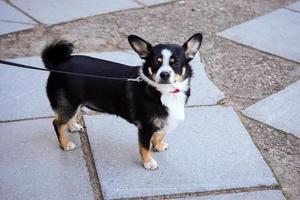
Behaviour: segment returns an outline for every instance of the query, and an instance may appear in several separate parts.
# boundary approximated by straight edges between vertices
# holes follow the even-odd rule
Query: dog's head
[[[135,52],[137,52],[140,57],[145,60],[143,68],[143,74],[152,81],[158,84],[171,84],[183,81],[191,76],[191,69],[188,63],[193,59],[195,55],[198,51],[201,45],[202,39],[202,33],[197,33],[188,39],[182,46],[175,44],[160,44],[153,46],[140,37],[133,35],[128,36],[128,40]]]

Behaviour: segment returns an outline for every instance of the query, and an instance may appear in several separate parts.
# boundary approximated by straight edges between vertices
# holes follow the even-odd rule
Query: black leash
[[[68,72],[59,70],[55,70],[40,68],[32,66],[22,64],[0,60],[0,64],[1,64],[18,67],[21,68],[36,70],[49,72],[65,74],[74,75],[90,77],[104,79],[116,80],[125,81],[134,81],[138,82],[142,81],[141,77],[139,76],[136,78],[126,78],[108,77],[100,76],[84,74],[72,72]]]

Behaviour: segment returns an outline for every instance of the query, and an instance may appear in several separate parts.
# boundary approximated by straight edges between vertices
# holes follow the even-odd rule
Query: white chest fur
[[[168,116],[166,120],[165,126],[164,126],[162,131],[165,132],[169,132],[173,130],[177,126],[180,121],[184,121],[185,117],[184,106],[185,106],[186,96],[184,93],[180,92],[178,93],[170,93],[162,94],[161,99],[162,104],[166,106],[168,109]]]
[[[168,111],[168,114],[167,119],[164,119],[164,122],[157,122],[162,119],[155,119],[156,123],[160,124],[157,126],[163,125],[162,129],[160,131],[164,132],[165,133],[172,131],[177,126],[179,122],[184,120],[185,118],[185,114],[184,109],[186,98],[185,92],[189,89],[189,81],[190,79],[188,78],[181,82],[176,82],[172,84],[159,84],[151,80],[143,74],[142,69],[141,67],[140,70],[140,77],[150,85],[154,87],[160,92],[161,92],[161,101],[163,105],[167,107]],[[173,90],[174,92],[177,88],[180,92],[176,93],[172,93]]]

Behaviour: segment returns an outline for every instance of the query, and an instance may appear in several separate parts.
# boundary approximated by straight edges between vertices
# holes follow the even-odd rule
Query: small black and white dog
[[[121,78],[135,78],[140,77],[140,82],[110,79],[105,79],[67,74],[54,73],[50,73],[46,87],[47,93],[51,106],[55,113],[56,117],[53,122],[60,145],[63,150],[72,150],[75,146],[72,142],[66,139],[64,134],[66,126],[72,131],[78,131],[83,128],[76,121],[76,116],[82,105],[96,111],[117,115],[136,125],[138,129],[139,150],[143,164],[146,169],[154,170],[158,167],[157,162],[151,157],[151,145],[154,151],[163,151],[168,148],[168,144],[164,142],[164,138],[165,134],[176,127],[177,123],[185,119],[184,108],[190,94],[190,82],[192,75],[192,70],[189,64],[199,50],[202,40],[202,34],[198,33],[187,40],[182,46],[174,44],[160,44],[153,46],[139,37],[131,35],[128,38],[130,44],[136,53],[145,61],[143,66],[134,67],[90,57],[86,56],[72,55],[73,45],[67,41],[61,40],[56,40],[45,47],[42,53],[42,58],[46,68],[51,69],[97,76],[101,76]]]

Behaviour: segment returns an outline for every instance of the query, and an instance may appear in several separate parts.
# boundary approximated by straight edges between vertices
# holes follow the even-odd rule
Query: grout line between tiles
[[[290,8],[284,7],[283,9],[289,10],[290,11],[295,12],[300,14],[300,11]]]
[[[53,116],[45,116],[41,117],[35,117],[23,118],[19,119],[5,120],[1,121],[0,119],[0,124],[5,123],[17,122],[22,121],[26,121],[35,120],[42,119],[53,118]]]
[[[35,24],[27,22],[22,22],[16,21],[4,20],[0,20],[0,22],[13,23],[18,24],[22,24],[35,26],[38,24]]]
[[[90,183],[94,194],[94,199],[97,200],[101,200],[103,199],[103,195],[99,179],[98,173],[96,168],[92,150],[91,147],[85,124],[85,122],[83,116],[81,116],[79,120],[83,128],[83,130],[79,132],[81,144],[81,148],[83,153],[89,178]]]
[[[265,191],[272,190],[278,190],[281,188],[277,185],[271,185],[267,186],[263,185],[259,185],[261,186],[247,187],[235,188],[227,189],[215,190],[199,192],[192,192],[182,193],[172,194],[158,195],[142,197],[126,198],[120,198],[116,200],[126,199],[130,200],[145,199],[160,199],[187,198],[193,197],[208,196],[212,196],[226,194],[238,193],[249,192]]]
[[[43,24],[43,23],[39,21],[27,13],[17,6],[10,2],[10,0],[6,0],[7,3],[11,6],[16,9],[23,14],[28,17],[39,25],[42,24]]]
[[[275,57],[282,59],[289,62],[296,63],[300,63],[300,62],[286,58],[275,54],[270,52],[264,51],[266,50],[259,49],[255,47],[246,45],[246,44],[241,43],[234,40],[221,35],[221,33],[227,30],[227,29],[224,30],[217,33],[213,34],[212,35],[224,40],[226,40],[234,43],[242,47],[249,48],[249,49],[254,50],[261,53],[269,55]],[[235,26],[231,27],[232,28]],[[228,29],[230,29],[229,27]]]
[[[254,141],[254,140],[252,136],[249,132],[246,126],[244,120],[240,117],[242,117],[255,121],[259,123],[261,123],[268,127],[270,127],[278,131],[280,131],[285,133],[284,131],[277,129],[265,123],[252,118],[245,115],[240,111],[236,111],[237,114],[240,120],[247,132],[252,141],[253,145],[254,144],[261,155],[263,159],[268,166],[276,180],[280,189],[285,197],[288,199],[286,194],[285,193],[282,189],[283,188],[278,176],[277,175],[272,168],[270,163],[266,158],[262,152],[261,154],[261,151],[259,147]]]
[[[138,4],[143,7],[146,7],[147,5],[137,0],[131,0],[134,2]]]

